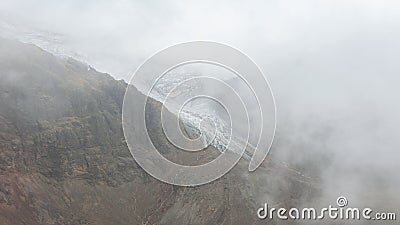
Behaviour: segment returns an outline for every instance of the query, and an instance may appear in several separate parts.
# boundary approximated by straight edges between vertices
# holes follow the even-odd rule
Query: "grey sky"
[[[239,48],[249,54],[267,72],[273,72],[271,76],[276,75],[275,66],[290,68],[295,64],[299,65],[305,55],[320,54],[345,48],[347,56],[358,53],[349,52],[356,50],[357,46],[352,47],[352,42],[367,42],[375,40],[361,40],[372,37],[381,42],[393,41],[398,37],[399,5],[398,1],[260,1],[190,1],[93,1],[79,1],[23,0],[21,1],[1,1],[0,6],[0,19],[17,25],[42,31],[50,31],[59,35],[66,52],[74,52],[82,59],[102,71],[108,72],[117,78],[128,78],[141,62],[160,49],[179,42],[202,39],[223,42]],[[331,57],[337,57],[337,52],[332,52]]]

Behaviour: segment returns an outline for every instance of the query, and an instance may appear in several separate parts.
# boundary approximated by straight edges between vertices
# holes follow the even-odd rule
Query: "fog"
[[[98,70],[110,73],[117,79],[128,79],[141,63],[158,50],[177,43],[193,40],[210,40],[228,44],[245,52],[257,63],[267,76],[275,97],[277,109],[277,133],[271,153],[278,159],[320,181],[322,193],[312,200],[319,204],[333,204],[337,196],[347,196],[350,205],[375,206],[379,210],[399,211],[400,207],[399,184],[400,159],[398,129],[400,125],[400,79],[399,75],[400,67],[400,3],[396,1],[263,1],[209,1],[195,2],[163,1],[76,1],[62,2],[32,1],[0,2],[1,34],[37,44],[55,53],[71,55],[92,65]]]

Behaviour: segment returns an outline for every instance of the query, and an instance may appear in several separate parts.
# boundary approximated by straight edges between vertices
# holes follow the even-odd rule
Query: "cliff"
[[[132,157],[125,143],[121,123],[121,111],[126,82],[114,80],[110,75],[99,72],[89,66],[72,59],[58,58],[33,45],[25,44],[12,40],[0,39],[0,225],[35,224],[258,224],[275,224],[271,221],[261,221],[257,219],[256,211],[264,202],[289,206],[294,204],[315,190],[311,181],[289,170],[272,160],[267,160],[262,167],[252,174],[247,171],[247,161],[242,161],[227,175],[213,183],[193,188],[177,187],[160,182],[150,176],[138,166]],[[167,156],[178,160],[187,159],[190,155],[179,155],[160,133],[159,120],[155,119],[151,122],[152,138],[164,151]],[[156,115],[160,108],[159,102],[151,100],[150,112]],[[208,157],[203,155],[204,161]]]

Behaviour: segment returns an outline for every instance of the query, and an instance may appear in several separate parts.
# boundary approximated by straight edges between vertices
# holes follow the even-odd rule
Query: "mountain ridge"
[[[270,159],[254,173],[248,173],[246,162],[240,161],[233,170],[223,177],[209,184],[191,188],[177,187],[163,183],[153,178],[138,166],[131,155],[124,139],[121,118],[123,98],[127,84],[123,81],[116,81],[110,75],[98,72],[94,69],[73,59],[61,59],[35,46],[8,39],[0,39],[0,196],[0,225],[19,224],[277,224],[273,221],[259,221],[256,215],[256,209],[264,202],[279,203],[290,206],[308,196],[316,189],[309,180],[285,169]],[[159,119],[152,119],[151,127],[153,139],[167,156],[180,162],[193,156],[177,154],[176,149],[161,136]],[[156,116],[160,109],[160,103],[150,99],[150,115]],[[210,156],[203,155],[205,161]],[[290,191],[290,197],[284,196]]]

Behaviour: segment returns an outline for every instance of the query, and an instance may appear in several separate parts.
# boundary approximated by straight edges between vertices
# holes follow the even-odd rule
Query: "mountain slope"
[[[126,84],[77,61],[58,58],[33,45],[23,44],[12,40],[0,39],[0,224],[160,224],[276,224],[272,221],[261,221],[257,219],[256,211],[264,202],[289,206],[296,203],[316,190],[312,181],[270,160],[254,173],[247,173],[247,162],[242,161],[227,175],[213,183],[193,188],[183,188],[165,184],[152,178],[135,163],[125,143],[121,123],[121,110]],[[178,161],[192,157],[188,155],[183,156],[161,136],[159,122],[156,117],[161,105],[152,99],[150,106],[155,118],[152,122],[151,127],[153,138],[164,150],[166,155]]]

